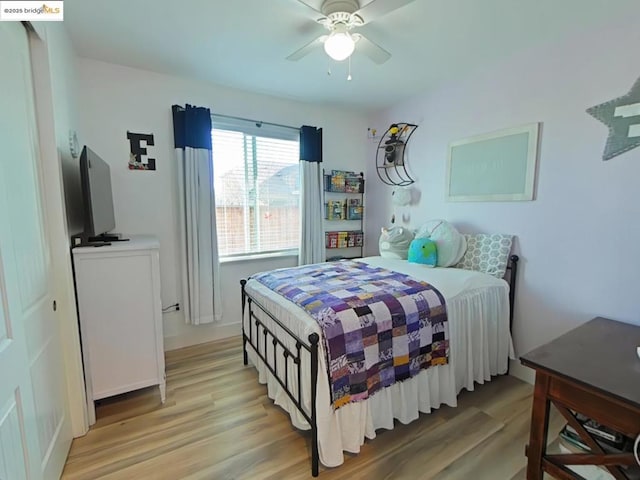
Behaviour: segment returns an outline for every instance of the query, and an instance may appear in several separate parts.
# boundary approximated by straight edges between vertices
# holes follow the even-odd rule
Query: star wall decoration
[[[585,111],[609,127],[609,133],[603,154],[603,160],[608,160],[616,156],[626,152],[640,145],[640,77],[632,87],[628,94],[598,105],[591,107]]]

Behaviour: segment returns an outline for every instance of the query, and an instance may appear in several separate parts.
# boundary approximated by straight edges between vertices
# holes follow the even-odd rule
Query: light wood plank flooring
[[[161,406],[157,388],[146,389],[103,401],[97,408],[97,422],[86,436],[74,440],[63,475],[64,479],[74,480],[89,479],[310,479],[310,436],[292,427],[286,414],[266,396],[266,387],[258,384],[255,368],[242,366],[241,339],[237,337],[230,339],[167,352],[167,401]],[[501,376],[469,393],[461,392],[458,408],[444,407],[408,425],[397,424],[393,431],[380,431],[375,441],[367,441],[358,455],[347,455],[344,465],[330,469],[321,466],[320,479],[377,479],[524,480],[524,451],[529,429],[532,386],[509,376]],[[557,433],[561,426],[560,415],[552,415],[550,433]]]

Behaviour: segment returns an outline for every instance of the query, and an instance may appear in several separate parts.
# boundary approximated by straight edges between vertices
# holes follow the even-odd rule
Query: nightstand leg
[[[543,476],[542,463],[542,459],[546,452],[549,414],[550,403],[548,398],[549,380],[549,376],[539,371],[536,374],[530,431],[530,438],[527,453],[528,458],[527,469],[527,480],[542,480]]]

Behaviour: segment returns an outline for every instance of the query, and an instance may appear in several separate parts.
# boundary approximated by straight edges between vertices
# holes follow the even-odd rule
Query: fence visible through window
[[[300,204],[299,143],[297,139],[272,138],[242,131],[216,128],[215,120],[212,133],[216,219],[219,253],[220,257],[275,252],[298,249],[300,240]]]

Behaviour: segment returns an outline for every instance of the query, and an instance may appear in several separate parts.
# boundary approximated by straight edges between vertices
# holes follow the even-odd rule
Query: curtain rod
[[[218,117],[236,120],[251,122],[256,124],[256,126],[260,127],[263,125],[268,125],[280,127],[295,130],[299,132],[300,128],[293,127],[286,125],[269,122],[267,122],[240,117],[218,114],[212,113],[212,117]]]

